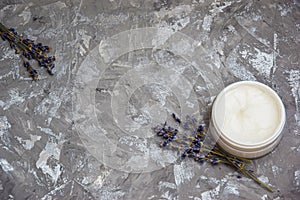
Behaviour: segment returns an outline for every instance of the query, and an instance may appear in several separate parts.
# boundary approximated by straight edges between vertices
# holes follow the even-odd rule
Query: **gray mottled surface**
[[[18,56],[11,50],[6,42],[0,41],[0,191],[0,199],[196,199],[300,199],[300,193],[300,34],[300,2],[296,0],[275,1],[267,0],[263,1],[161,0],[147,1],[131,0],[71,0],[22,0],[0,1],[0,21],[37,41],[51,45],[57,58],[55,75],[50,78],[44,70],[40,68],[41,81],[31,82]],[[237,179],[234,171],[226,166],[199,165],[188,160],[179,163],[173,151],[160,151],[149,127],[164,120],[170,112],[196,114],[206,122],[210,104],[215,95],[222,87],[239,80],[256,80],[271,86],[282,99],[286,108],[287,121],[283,137],[278,147],[270,154],[253,162],[260,179],[276,189],[274,193],[269,193],[245,177]],[[97,125],[87,127],[81,124],[90,119],[88,126],[96,118]],[[127,30],[137,29],[144,33],[137,36]],[[193,91],[186,95],[185,90]]]

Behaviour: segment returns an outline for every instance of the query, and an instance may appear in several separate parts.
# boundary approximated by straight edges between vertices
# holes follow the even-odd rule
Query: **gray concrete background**
[[[29,79],[19,57],[9,47],[7,42],[0,41],[0,139],[0,199],[210,199],[300,199],[300,62],[299,58],[300,26],[300,1],[275,1],[267,0],[250,1],[156,0],[152,1],[124,0],[89,0],[81,1],[77,0],[11,1],[0,1],[0,19],[2,23],[15,28],[29,37],[52,47],[57,59],[54,77],[49,77],[44,69],[39,69],[41,80],[34,82]],[[151,130],[140,138],[133,130],[134,135],[128,134],[136,124],[139,128],[155,125],[167,112],[160,113],[160,109],[180,113],[183,106],[174,91],[166,89],[162,82],[133,89],[138,77],[132,76],[125,80],[129,70],[136,70],[134,74],[150,73],[159,66],[172,66],[191,83],[195,92],[199,107],[200,119],[206,122],[212,100],[221,87],[240,80],[256,80],[268,85],[276,91],[282,99],[286,108],[287,121],[282,140],[276,149],[267,156],[254,160],[254,168],[260,179],[274,188],[275,193],[269,193],[246,177],[238,179],[234,170],[222,165],[214,167],[207,164],[199,165],[190,160],[178,161],[172,151],[160,151],[157,145],[157,140],[150,135]],[[145,30],[150,27],[168,30],[157,35],[156,41],[181,33],[189,37],[205,50],[205,55],[201,58],[204,66],[212,66],[210,71],[203,67],[204,78],[196,79],[193,75],[197,69],[179,55],[158,49],[142,49],[128,52],[110,63],[99,78],[97,87],[94,91],[96,113],[100,128],[108,132],[108,139],[127,151],[121,155],[119,160],[126,159],[125,165],[132,165],[131,169],[142,165],[143,159],[133,155],[135,151],[139,151],[151,158],[147,165],[152,169],[136,173],[132,173],[113,165],[118,162],[119,157],[111,157],[108,161],[94,154],[102,148],[91,149],[88,142],[82,142],[80,138],[83,134],[77,129],[81,122],[74,113],[78,102],[74,100],[75,93],[90,85],[82,85],[78,77],[81,68],[87,66],[100,66],[99,57],[109,60],[109,55],[102,52],[100,46],[116,34],[132,29],[141,28]],[[114,115],[123,105],[122,99],[115,98],[116,85],[122,83],[126,86],[126,91],[134,90],[123,110],[135,123],[120,131],[121,121],[114,121],[118,116]],[[171,43],[179,53],[181,49],[183,55],[188,49],[175,40]],[[209,77],[211,82],[204,82],[205,76]],[[82,116],[85,120],[91,116]],[[96,142],[99,136],[95,134]],[[170,74],[170,78],[177,76]],[[93,132],[93,127],[88,131]]]

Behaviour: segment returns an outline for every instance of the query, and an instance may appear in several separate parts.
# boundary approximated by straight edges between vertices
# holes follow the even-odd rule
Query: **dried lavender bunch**
[[[33,40],[28,39],[23,36],[18,34],[15,30],[14,28],[9,28],[9,29],[1,23],[0,24],[0,36],[4,41],[8,41],[12,49],[14,49],[16,54],[20,54],[21,52],[21,59],[22,57],[24,67],[26,68],[30,76],[33,80],[38,80],[38,74],[36,70],[32,67],[29,61],[30,60],[35,60],[39,63],[40,67],[42,67],[46,68],[48,73],[53,76],[53,71],[52,71],[55,66],[54,64],[55,58],[55,56],[49,56],[45,53],[47,53],[52,49],[48,46],[44,46],[40,43],[35,44]]]
[[[214,140],[210,139],[207,135],[207,131],[204,125],[198,123],[196,119],[189,116],[188,115],[184,124],[173,112],[172,117],[174,121],[180,125],[177,129],[167,125],[167,122],[164,123],[155,127],[154,130],[158,136],[164,140],[160,144],[160,148],[171,148],[177,150],[181,156],[182,159],[188,157],[193,159],[197,162],[202,163],[207,162],[213,165],[218,165],[216,164],[222,163],[226,164],[234,168],[239,171],[246,176],[252,179],[257,183],[269,191],[273,192],[272,188],[265,184],[256,177],[253,170],[250,169],[251,165],[251,160],[237,157],[230,154],[226,152],[217,145],[216,145]],[[178,130],[181,129],[182,131]]]

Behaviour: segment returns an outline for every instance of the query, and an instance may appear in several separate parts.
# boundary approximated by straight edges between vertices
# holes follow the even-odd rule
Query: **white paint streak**
[[[149,153],[152,160],[156,161],[157,165],[164,167],[171,163],[174,163],[178,158],[177,153],[176,155],[175,151],[164,151],[155,144],[150,144]]]
[[[233,25],[231,25],[231,24],[227,26],[229,32],[231,32],[235,35],[239,34],[238,33]]]
[[[52,190],[41,198],[41,200],[52,200],[52,196],[54,195],[59,191],[65,188],[69,183],[70,182],[67,182],[63,184],[58,187],[56,187],[56,188]]]
[[[256,79],[254,75],[245,68],[246,67],[237,62],[237,47],[231,52],[226,61],[226,67],[228,67],[230,71],[231,71],[233,75],[242,80],[255,81],[256,81]]]
[[[263,52],[256,48],[254,48],[256,52],[256,54],[252,57],[249,58],[249,61],[255,69],[259,71],[260,73],[261,74],[267,78],[271,77],[270,76],[270,73],[273,66],[273,60],[274,56],[272,52],[272,54],[269,54],[265,52]]]
[[[217,187],[211,190],[206,191],[202,193],[201,194],[201,198],[204,200],[211,200],[218,199],[218,198],[220,191],[220,183]]]
[[[294,182],[296,186],[300,186],[300,169],[294,172],[295,179],[294,177]]]
[[[160,181],[158,187],[159,187],[159,191],[160,191],[164,188],[174,189],[174,191],[177,187],[176,184],[173,183]]]
[[[101,171],[101,173],[91,184],[89,181],[88,185],[89,183],[89,189],[93,191],[93,190],[96,191],[103,187],[104,182],[109,175],[110,175],[112,171],[110,168],[109,170],[105,170]],[[86,178],[85,176],[84,178]]]
[[[205,31],[209,32],[211,30],[210,26],[211,27],[212,20],[213,20],[212,16],[208,15],[207,14],[204,18],[204,20],[202,26],[202,27]]]
[[[102,187],[101,192],[101,194],[98,199],[124,199],[125,192],[124,192],[119,188],[118,188],[115,186],[114,186],[108,185],[110,186]]]
[[[69,97],[70,92],[68,92],[66,88],[59,88],[56,90],[51,92],[48,96],[48,98],[44,98],[40,105],[36,106],[34,112],[39,114],[43,116],[47,116],[48,118],[46,122],[47,122],[47,125],[50,125],[53,118],[54,117],[59,118],[61,117],[57,115],[57,112],[61,105],[63,101],[67,101]]]
[[[233,3],[231,2],[216,1],[211,4],[212,5],[212,9],[208,11],[214,16],[219,13],[222,13],[223,12],[223,8],[224,9],[231,5]]]
[[[261,175],[263,176],[258,177],[259,180],[266,184],[270,183],[269,182],[269,181],[268,177]]]
[[[192,179],[194,175],[193,168],[185,162],[183,162],[178,165],[174,165],[174,172],[175,182],[177,186],[178,186]]]
[[[221,2],[214,2],[211,4],[212,8],[213,9],[209,10],[210,15],[205,15],[205,16],[203,20],[202,27],[205,31],[210,32],[211,30],[211,25],[213,21],[213,19],[218,13],[222,13],[224,9],[232,4],[232,2],[222,2],[222,5]]]
[[[298,127],[300,126],[300,112],[299,108],[300,100],[300,70],[291,70],[287,73],[289,73],[289,77],[287,78],[290,86],[291,87],[291,91],[292,95],[294,98],[296,110],[295,117],[296,122]]]
[[[283,17],[287,16],[289,12],[290,14],[292,12],[292,8],[286,5],[281,6],[281,5],[278,4],[278,10],[280,11],[280,15]]]
[[[259,35],[255,33],[257,29],[254,27],[245,26],[246,24],[253,23],[253,21],[259,21],[263,18],[262,17],[253,12],[245,12],[248,13],[244,16],[237,16],[235,17],[237,20],[240,26],[241,26],[252,36],[257,40],[266,46],[266,47],[271,48],[273,48],[270,45],[270,41],[269,41],[264,38],[259,37]],[[251,18],[251,22],[250,20]]]
[[[278,38],[277,40],[278,36],[277,33],[274,32],[273,39],[273,68],[272,73],[274,74],[278,66],[277,65],[276,59],[278,52],[277,53],[278,48],[277,50],[278,42]]]
[[[152,84],[151,89],[152,98],[159,102],[162,106],[166,104],[167,102],[167,98],[171,96],[172,94],[172,93],[168,88],[164,87],[163,87],[160,85],[153,85]]]
[[[0,116],[0,137],[1,137],[9,131],[7,130],[11,128],[11,125],[8,121],[7,117],[5,116]]]
[[[57,160],[59,160],[60,154],[60,150],[56,143],[47,143],[43,151],[40,153],[38,161],[36,163],[36,167],[41,169],[42,170],[44,174],[48,174],[52,179],[52,183],[56,183],[58,179],[62,172],[60,168],[61,167],[60,164],[57,164],[53,169],[51,166],[47,165],[47,160],[51,157],[52,157]]]
[[[174,32],[172,30],[164,28],[160,29],[158,29],[157,32],[157,37],[154,37],[152,41],[152,45],[155,47],[159,46],[165,43]]]
[[[58,162],[58,161],[60,157],[60,153],[62,146],[65,141],[63,138],[62,134],[61,133],[57,136],[56,137],[57,141],[55,143],[53,138],[48,142],[47,143],[45,147],[41,152],[39,156],[39,158],[36,163],[36,167],[41,169],[42,170],[44,174],[48,174],[52,179],[52,181],[55,185],[62,172],[61,166]],[[56,164],[55,166],[51,166],[47,164],[47,162],[49,158],[54,159],[56,160]]]
[[[6,12],[12,12],[16,10],[17,4],[13,5],[8,5],[2,8],[0,14],[0,18],[3,19],[5,15]]]
[[[105,178],[109,173],[110,175],[110,173],[108,170],[107,173],[99,175],[95,181],[94,180],[93,186],[94,184],[97,188],[101,188],[103,185]]]
[[[190,5],[180,5],[168,10],[162,9],[158,12],[155,12],[156,16],[158,20],[157,27],[167,27],[173,31],[171,32],[175,32],[179,31],[185,27],[190,23],[190,17],[188,16],[192,11],[192,9]],[[166,17],[174,19],[174,22],[170,23],[169,23],[164,20],[160,20]]]
[[[266,194],[262,196],[261,199],[262,200],[268,200],[268,195]]]
[[[13,71],[9,71],[9,72],[0,76],[0,80],[1,80],[10,76],[10,75],[14,76],[14,72]],[[0,106],[3,107],[4,107],[4,102],[0,100]],[[32,80],[32,78],[29,79]]]
[[[165,21],[162,21],[156,26],[160,28],[161,27],[165,28],[165,27],[171,30],[170,32],[173,34],[175,32],[177,32],[181,30],[187,25],[190,23],[190,18],[188,17],[184,17],[186,18],[182,18],[176,19],[178,20],[174,23],[172,23],[170,24]]]
[[[140,151],[144,153],[148,153],[149,151],[148,146],[147,148],[148,144],[146,143],[148,143],[146,139],[139,138],[136,136],[122,136],[121,138],[120,136],[119,142],[122,144],[126,144],[130,146],[134,146],[136,148]]]
[[[46,134],[50,136],[57,137],[57,135],[53,133],[53,131],[49,128],[43,128],[39,126],[36,127]]]
[[[228,195],[228,194],[232,194],[236,196],[239,196],[238,186],[234,183],[232,182],[228,182],[226,186],[224,188],[223,194]]]
[[[129,14],[120,13],[113,15],[102,13],[101,13],[97,15],[96,19],[89,19],[88,17],[81,15],[80,16],[80,21],[82,22],[91,21],[89,22],[97,20],[96,21],[99,23],[96,25],[99,25],[105,29],[111,28],[114,27],[119,24],[124,24],[128,19],[130,17]]]
[[[169,191],[166,191],[164,194],[163,193],[161,197],[168,200],[172,200],[173,198],[172,197],[172,193],[171,195]]]
[[[60,9],[66,8],[68,6],[63,2],[59,1],[54,4]]]
[[[215,199],[219,199],[221,191],[221,188],[223,188],[222,193],[223,196],[224,194],[224,198],[230,195],[240,196],[239,188],[239,184],[234,181],[230,181],[226,178],[221,178],[223,179],[219,180],[213,177],[209,177],[201,176],[200,179],[204,182],[209,184],[210,185],[216,185],[214,189],[209,190],[202,193],[201,194],[201,198],[206,200],[207,198],[208,200]]]
[[[294,147],[289,148],[293,151],[295,151],[300,152],[300,146],[297,147],[299,148],[295,147]]]
[[[3,171],[6,172],[13,171],[14,169],[8,162],[7,160],[1,158],[0,161],[0,166],[1,166]]]
[[[80,52],[81,56],[84,56],[86,54],[88,49],[89,49],[90,41],[92,38],[92,36],[88,35],[85,30],[81,29],[77,32],[76,40],[77,38],[77,40],[82,42],[82,44],[78,43],[77,42],[78,47],[76,47],[80,49],[79,54]]]
[[[0,102],[0,106],[5,110],[9,109],[12,105],[18,105],[24,102],[25,100],[24,96],[20,95],[18,90],[14,89],[13,89],[9,91],[10,101],[9,99],[6,103],[2,101]]]
[[[153,195],[147,198],[149,200],[155,199],[153,198],[158,199],[156,198],[157,196],[157,195]]]
[[[40,140],[41,138],[41,136],[33,135],[30,134],[30,140],[25,140],[20,137],[16,136],[15,137],[22,146],[27,150],[31,150],[34,146],[35,142]]]
[[[274,176],[277,176],[282,172],[282,168],[278,168],[280,167],[274,165],[273,167],[272,165],[272,169]]]
[[[181,6],[177,6],[171,9],[166,10],[164,9],[159,10],[161,11],[155,12],[155,13],[157,17],[162,19],[163,18],[167,16],[170,17],[176,17],[180,18],[180,16],[186,16],[193,11],[192,10],[192,9],[190,5],[179,5]]]
[[[23,17],[23,21],[25,21],[21,24],[27,24],[31,19],[31,13],[28,8],[27,6],[23,11],[23,12],[18,15],[19,17]]]

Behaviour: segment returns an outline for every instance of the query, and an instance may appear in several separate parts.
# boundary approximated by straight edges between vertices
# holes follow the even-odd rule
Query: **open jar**
[[[261,83],[253,81],[240,81],[227,86],[216,98],[213,104],[212,111],[212,116],[210,130],[217,143],[226,151],[238,157],[251,158],[256,158],[265,155],[274,149],[279,142],[282,136],[282,131],[284,127],[286,119],[285,110],[283,103],[277,93],[269,87]]]

